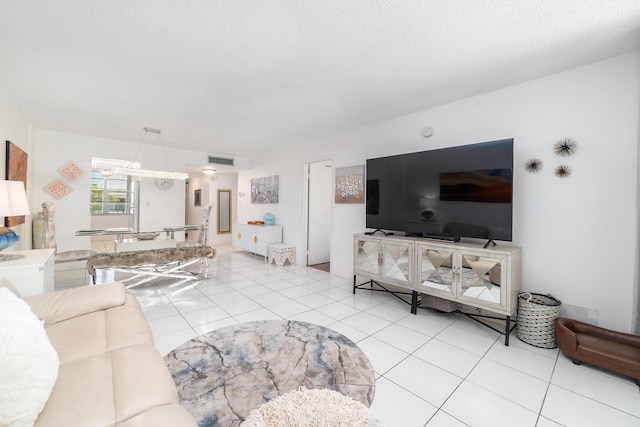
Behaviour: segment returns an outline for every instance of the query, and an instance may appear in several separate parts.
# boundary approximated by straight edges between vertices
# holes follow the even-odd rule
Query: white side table
[[[296,251],[294,245],[284,244],[270,244],[268,251],[268,262],[270,265],[273,260],[277,265],[282,267],[287,259],[291,265],[294,265],[296,260]]]
[[[24,257],[19,259],[4,262],[0,262],[0,276],[8,281],[20,292],[21,296],[35,295],[54,291],[54,249],[38,249],[36,250],[14,251],[3,251],[2,253],[7,255],[14,254],[24,255]]]

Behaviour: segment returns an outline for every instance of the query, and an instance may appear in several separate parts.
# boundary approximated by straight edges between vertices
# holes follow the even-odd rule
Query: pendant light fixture
[[[161,131],[162,130],[148,127],[144,127],[145,132],[139,146],[133,161],[132,161],[128,167],[115,167],[111,169],[113,173],[132,176],[153,178],[172,179],[172,180],[179,179],[184,180],[188,178],[188,173],[174,172],[171,166],[170,159],[161,136]],[[153,133],[158,135],[163,156],[167,165],[167,171],[149,170],[132,167],[136,162],[138,155],[148,133]]]

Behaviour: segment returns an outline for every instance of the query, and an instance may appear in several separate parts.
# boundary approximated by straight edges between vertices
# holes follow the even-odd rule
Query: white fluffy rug
[[[253,410],[241,425],[241,427],[336,427],[340,426],[359,427],[381,427],[385,426],[366,406],[352,398],[330,389],[308,389],[301,387],[296,391],[292,391],[277,397]]]

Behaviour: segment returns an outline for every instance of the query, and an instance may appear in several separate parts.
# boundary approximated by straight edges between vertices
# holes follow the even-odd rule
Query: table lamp
[[[0,217],[26,215],[30,214],[25,190],[24,183],[20,181],[6,181],[0,181]],[[12,230],[4,226],[0,226],[0,252],[19,241],[20,236]],[[0,254],[0,262],[22,258],[25,255],[18,255],[14,254],[8,255]]]

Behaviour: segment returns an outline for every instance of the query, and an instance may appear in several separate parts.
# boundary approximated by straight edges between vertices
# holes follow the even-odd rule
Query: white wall
[[[8,100],[3,89],[0,87],[0,180],[4,180],[6,171],[6,146],[5,141],[10,141],[28,154],[27,177],[27,196],[30,201],[30,196],[33,186],[32,175],[33,167],[31,154],[31,125],[15,104]],[[30,215],[25,217],[25,223],[14,226],[12,229],[21,236],[20,240],[14,245],[7,249],[8,251],[15,250],[23,250],[31,248],[31,222],[33,217]],[[32,213],[41,209],[36,209],[32,202],[28,204]],[[4,226],[4,217],[0,217],[0,225]]]
[[[602,326],[623,331],[631,331],[636,275],[638,228],[638,154],[640,106],[640,51],[635,52],[529,82],[383,122],[306,144],[291,145],[285,156],[280,152],[259,166],[239,174],[238,190],[247,196],[239,199],[239,222],[260,219],[268,210],[276,216],[276,223],[283,225],[284,239],[303,249],[303,165],[315,159],[332,158],[334,168],[362,164],[368,158],[508,138],[515,139],[514,244],[523,247],[523,289],[535,292],[553,294],[565,304],[585,309]],[[331,260],[333,273],[349,279],[353,274],[352,235],[365,230],[365,205],[333,205]],[[280,201],[273,205],[255,205],[250,203],[250,179],[278,174],[280,178]],[[578,141],[578,152],[569,159],[555,156],[552,149],[554,142],[567,136]],[[538,174],[526,173],[524,163],[533,156],[544,160],[544,169]],[[574,171],[570,178],[561,179],[554,176],[553,169],[560,163],[569,164]],[[432,137],[424,139],[419,132],[427,124],[435,129]],[[303,264],[302,251],[298,251],[298,263]]]
[[[97,157],[130,160],[135,156],[139,144],[39,129],[34,131],[32,152],[29,159],[33,171],[31,204],[39,210],[42,202],[51,201],[56,202],[56,238],[59,251],[90,248],[90,237],[76,237],[74,231],[91,227],[91,216],[89,212],[91,157]],[[185,225],[185,188],[182,181],[177,181],[170,190],[166,191],[156,188],[154,179],[143,178],[140,187],[140,230],[162,229],[167,226]],[[143,168],[165,170],[167,166],[159,146],[146,144],[141,147],[138,160],[142,163]],[[204,153],[192,152],[167,148],[173,167],[176,171],[185,171],[187,164],[201,163],[206,158]],[[47,185],[59,178],[72,187],[73,191],[62,199],[56,200],[46,190]],[[86,172],[73,182],[69,182],[59,173],[59,169],[70,161],[76,163]],[[183,236],[175,236],[181,241]]]
[[[296,153],[288,154],[280,159],[261,167],[239,172],[238,177],[238,213],[237,222],[244,223],[251,221],[263,220],[264,215],[269,212],[275,216],[274,224],[283,226],[283,242],[294,243],[297,249],[297,264],[304,265],[302,248],[307,246],[302,244],[303,236],[303,188],[304,164],[308,161],[302,160]],[[272,204],[251,204],[251,179],[272,176],[279,175],[279,202]]]
[[[362,164],[367,158],[512,137],[515,141],[514,244],[523,247],[523,286],[525,290],[553,294],[566,304],[594,311],[599,325],[623,331],[631,329],[638,265],[638,177],[640,102],[640,51],[635,52],[529,82],[383,122],[315,141],[291,141],[286,152],[274,152],[271,159],[239,174],[237,192],[243,193],[235,210],[238,222],[261,219],[266,212],[273,212],[277,224],[283,225],[284,240],[303,248],[303,187],[304,163],[332,157],[334,168]],[[136,144],[36,129],[30,142],[29,125],[17,108],[0,92],[0,129],[6,139],[12,140],[29,153],[29,178],[30,205],[36,212],[43,201],[53,200],[43,188],[60,176],[58,169],[72,159],[88,172],[91,156],[121,158],[135,154]],[[74,230],[89,227],[89,181],[87,173],[71,184],[75,191],[57,202],[57,239],[61,251],[88,247],[88,238],[74,236]],[[347,278],[352,276],[352,235],[364,230],[364,205],[333,205],[331,252],[332,272]],[[169,192],[158,191],[151,181],[142,184],[141,225],[152,227],[184,223],[184,188],[178,184]],[[278,204],[254,205],[250,203],[250,179],[279,174],[280,192]],[[551,170],[563,160],[552,154],[553,142],[564,137],[572,137],[579,143],[577,155],[564,161],[573,168],[573,176],[564,180],[555,177]],[[185,170],[185,164],[202,164],[205,154],[169,149],[174,169]],[[142,156],[144,168],[165,168],[159,148],[144,147]],[[523,163],[531,157],[539,157],[546,163],[543,171],[535,175],[524,172]],[[435,127],[434,135],[427,140],[419,132],[425,124]],[[30,235],[30,224],[26,224],[19,232]],[[27,248],[24,237],[17,248]],[[298,263],[302,264],[302,251],[298,251]]]

